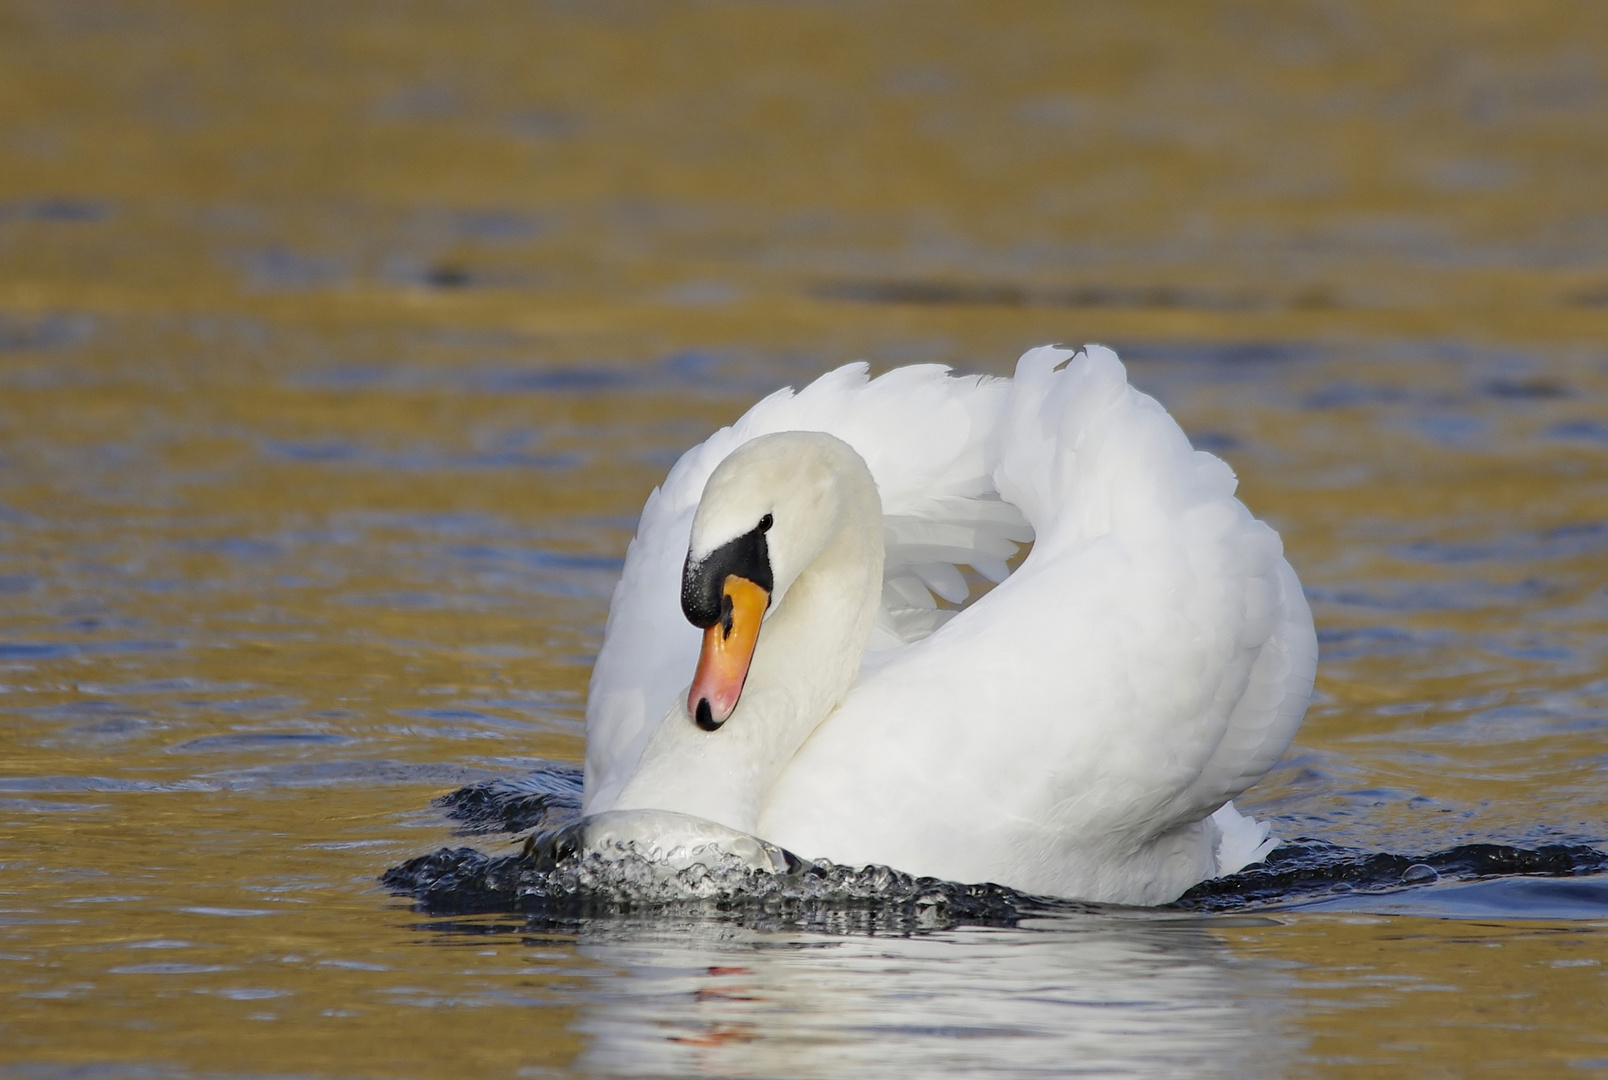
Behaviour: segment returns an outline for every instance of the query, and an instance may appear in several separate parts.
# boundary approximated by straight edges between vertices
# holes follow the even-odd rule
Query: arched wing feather
[[[1235,476],[1222,460],[1191,449],[1182,430],[1157,402],[1127,386],[1125,371],[1110,350],[1091,346],[1083,356],[1048,347],[1024,355],[1002,410],[993,480],[1002,502],[1019,508],[1036,533],[1032,551],[1009,579],[930,634],[867,668],[840,707],[815,730],[772,789],[760,819],[767,837],[802,853],[852,863],[899,851],[907,870],[967,881],[1004,873],[1063,895],[1170,895],[1216,870],[1203,832],[1171,849],[1145,845],[1203,818],[1259,778],[1287,747],[1310,696],[1316,653],[1310,615],[1277,536],[1234,498]]]

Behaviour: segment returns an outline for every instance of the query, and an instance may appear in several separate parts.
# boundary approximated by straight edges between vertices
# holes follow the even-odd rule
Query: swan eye
[[[765,532],[771,528],[774,522],[773,516],[768,512],[760,520],[758,524],[758,531]]]

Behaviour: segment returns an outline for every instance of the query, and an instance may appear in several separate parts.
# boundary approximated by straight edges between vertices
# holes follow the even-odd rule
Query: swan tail
[[[1227,802],[1210,817],[1219,834],[1216,853],[1217,861],[1217,876],[1225,876],[1261,862],[1279,843],[1279,839],[1271,835],[1271,826],[1239,812],[1231,802]]]

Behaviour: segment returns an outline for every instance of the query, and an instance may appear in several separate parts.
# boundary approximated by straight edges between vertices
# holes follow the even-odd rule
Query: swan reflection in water
[[[1040,919],[1020,929],[969,928],[915,936],[832,935],[761,931],[722,923],[646,924],[599,921],[580,932],[577,950],[597,965],[576,1025],[587,1046],[572,1068],[581,1075],[778,1077],[1042,1075],[1236,1076],[1283,1075],[1293,1045],[1283,1004],[1293,976],[1273,965],[1246,960],[1199,918],[1097,914]]]

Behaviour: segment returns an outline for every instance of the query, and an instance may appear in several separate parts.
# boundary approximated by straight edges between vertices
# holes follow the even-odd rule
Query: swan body
[[[1094,901],[1163,904],[1198,882],[1258,860],[1273,843],[1229,802],[1268,771],[1291,741],[1311,695],[1317,652],[1311,614],[1277,535],[1236,500],[1234,473],[1218,458],[1196,450],[1158,402],[1132,389],[1114,352],[1093,345],[1080,352],[1046,346],[1023,355],[1013,380],[953,376],[937,365],[903,368],[869,381],[863,364],[839,368],[797,393],[781,390],[683,456],[647,503],[611,608],[588,699],[584,813],[659,811],[711,821],[806,856]],[[960,611],[938,607],[967,597],[962,565],[999,584]],[[1026,540],[1033,546],[1013,573],[1006,562]]]

